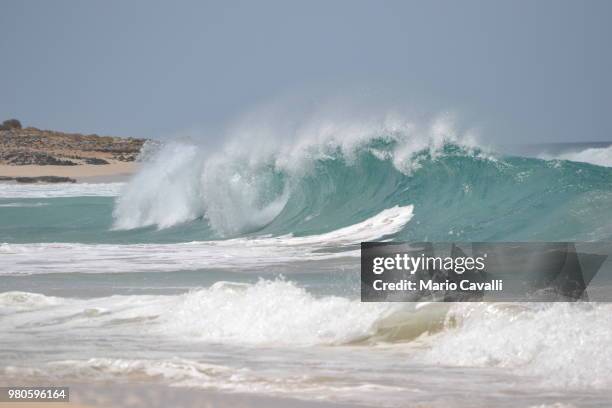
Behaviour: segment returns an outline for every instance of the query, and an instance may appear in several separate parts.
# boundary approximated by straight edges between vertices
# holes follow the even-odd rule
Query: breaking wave
[[[412,154],[425,149],[435,156],[447,141],[458,139],[443,123],[436,123],[421,136],[412,135],[411,124],[386,122],[378,124],[343,125],[324,123],[315,128],[294,130],[294,135],[279,139],[276,135],[263,135],[256,129],[250,129],[258,135],[257,144],[253,143],[251,134],[237,136],[221,150],[207,151],[204,147],[184,142],[171,142],[161,146],[156,154],[148,153],[149,159],[118,199],[114,215],[116,229],[130,229],[153,225],[164,228],[202,218],[210,225],[214,237],[233,237],[254,232],[271,233],[297,233],[310,230],[328,231],[353,224],[387,208],[408,204],[385,199],[384,195],[393,194],[393,182],[419,165],[418,160],[408,160]],[[390,168],[375,168],[380,164],[394,161]],[[361,204],[353,198],[361,196]]]
[[[291,234],[297,236],[321,234],[358,223],[388,208],[414,205],[415,216],[408,226],[395,234],[398,239],[458,240],[594,240],[612,238],[612,220],[607,216],[612,208],[612,169],[569,161],[495,155],[479,147],[469,134],[459,134],[447,121],[439,120],[426,127],[389,119],[379,122],[349,123],[326,122],[294,129],[285,138],[256,129],[249,129],[221,149],[213,150],[188,142],[170,142],[164,145],[145,162],[141,171],[125,188],[117,201],[114,213],[114,226],[118,231],[153,226],[162,229],[197,224],[203,225],[199,239],[208,240],[250,236]]]
[[[567,152],[554,156],[555,159],[587,163],[599,166],[608,167],[612,167],[612,145],[607,147],[595,147],[573,152]],[[543,155],[542,158],[550,159],[553,157],[549,155]]]
[[[178,295],[163,295],[116,296],[83,300],[53,297],[21,292],[7,292],[0,297],[0,329],[9,331],[16,327],[34,330],[42,327],[47,334],[86,327],[88,333],[99,331],[106,336],[144,336],[181,342],[196,342],[258,346],[399,346],[407,362],[424,362],[444,366],[483,367],[501,367],[509,371],[536,379],[542,386],[584,389],[603,389],[612,385],[608,374],[612,368],[612,357],[607,340],[612,317],[610,304],[526,304],[362,303],[358,300],[335,296],[315,296],[290,280],[261,280],[254,284],[234,282],[218,282],[209,287]],[[6,311],[20,311],[5,315]]]
[[[370,218],[356,224],[323,234],[298,237],[287,235],[274,237],[238,238],[225,240],[188,242],[172,244],[128,244],[124,245],[65,243],[0,244],[0,275],[63,273],[107,273],[192,270],[211,268],[215,269],[256,271],[278,264],[288,265],[294,262],[317,261],[348,257],[358,257],[360,252],[354,248],[357,242],[378,240],[399,232],[413,216],[413,206],[397,206],[384,210]]]
[[[514,304],[510,305],[490,304],[456,304],[447,318],[447,329],[432,337],[431,341],[432,347],[426,355],[425,360],[431,363],[475,367],[503,367],[521,374],[538,378],[542,384],[555,387],[590,388],[606,388],[612,384],[609,373],[612,369],[612,353],[606,344],[612,322],[612,307],[608,304],[588,303],[584,304],[553,303],[549,304]]]

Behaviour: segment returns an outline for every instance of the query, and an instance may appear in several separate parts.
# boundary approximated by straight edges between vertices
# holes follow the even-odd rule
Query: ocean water
[[[584,147],[581,151],[541,157],[511,156],[484,149],[440,125],[418,137],[398,127],[333,129],[282,143],[252,144],[240,139],[213,153],[190,142],[171,142],[147,152],[142,170],[127,183],[37,186],[0,183],[0,377],[5,383],[140,382],[390,407],[608,407],[612,401],[612,305],[595,303],[467,304],[360,303],[359,298],[359,242],[381,240],[477,241],[609,241],[612,237],[612,168],[607,167],[608,147]]]

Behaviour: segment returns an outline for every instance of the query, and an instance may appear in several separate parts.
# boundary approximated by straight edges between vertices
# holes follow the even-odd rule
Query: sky
[[[357,0],[247,1],[55,1],[0,0],[0,119],[19,118],[23,124],[47,129],[127,136],[163,138],[189,132],[208,138],[220,137],[213,129],[224,127],[241,115],[271,101],[308,99],[314,103],[359,99],[373,106],[397,106],[425,114],[452,112],[466,124],[505,142],[612,141],[612,0],[471,1],[361,1]]]

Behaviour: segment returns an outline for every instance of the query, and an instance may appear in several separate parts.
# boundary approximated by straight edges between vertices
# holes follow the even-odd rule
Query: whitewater
[[[387,116],[383,120],[317,121],[278,128],[259,126],[237,127],[226,144],[214,148],[183,139],[145,147],[140,171],[127,183],[78,184],[43,186],[0,184],[0,349],[0,380],[12,382],[141,382],[377,406],[488,407],[539,407],[544,406],[601,407],[612,399],[612,353],[607,344],[612,332],[611,305],[592,303],[518,304],[360,303],[359,298],[359,242],[364,241],[607,241],[612,239],[612,172],[605,147],[547,157],[507,156],[480,143],[468,132],[459,132],[444,118],[422,125]]]

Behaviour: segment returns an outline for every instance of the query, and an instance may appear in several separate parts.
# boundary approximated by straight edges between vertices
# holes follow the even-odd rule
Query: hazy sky
[[[52,129],[130,136],[162,137],[190,130],[219,126],[242,113],[282,96],[317,98],[358,96],[372,104],[402,104],[424,113],[454,111],[464,123],[508,141],[612,140],[612,1],[354,1],[163,1],[0,1],[0,118],[17,117],[26,125]]]

